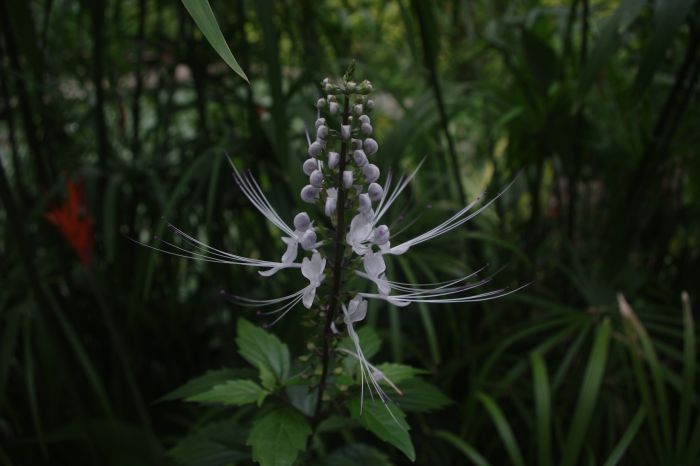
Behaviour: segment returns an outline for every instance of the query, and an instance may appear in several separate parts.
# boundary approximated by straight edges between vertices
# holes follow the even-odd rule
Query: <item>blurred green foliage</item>
[[[268,296],[297,288],[284,277],[262,283],[254,272],[172,258],[133,243],[168,235],[163,218],[221,248],[253,256],[277,257],[282,252],[275,236],[232,184],[223,153],[255,172],[274,205],[290,221],[303,183],[304,126],[314,120],[319,81],[326,75],[340,75],[354,58],[358,75],[370,79],[378,93],[375,123],[382,167],[401,171],[429,155],[407,198],[402,216],[417,219],[411,231],[431,226],[485,188],[495,194],[521,170],[523,174],[501,200],[462,231],[425,246],[394,264],[393,275],[405,281],[433,281],[484,265],[505,266],[496,281],[533,284],[505,300],[462,306],[397,310],[375,305],[370,314],[387,359],[429,369],[429,378],[455,402],[445,410],[409,413],[417,464],[581,464],[692,465],[700,463],[700,412],[696,386],[696,332],[691,304],[700,270],[700,104],[700,2],[688,0],[361,1],[353,0],[211,2],[218,22],[251,86],[230,71],[206,41],[180,2],[157,0],[0,0],[0,267],[0,464],[250,464],[246,443],[251,407],[207,408],[169,400],[200,393],[191,386],[170,397],[160,398],[208,369],[213,380],[225,381],[247,370],[234,345],[235,318],[248,312],[222,301],[220,288]],[[401,464],[407,459],[369,435],[340,424],[313,440],[315,451],[300,464]],[[47,217],[82,182],[86,191],[72,205],[91,230],[89,267]],[[273,329],[292,348],[304,346],[292,313]],[[682,306],[679,297],[684,289],[691,294]]]

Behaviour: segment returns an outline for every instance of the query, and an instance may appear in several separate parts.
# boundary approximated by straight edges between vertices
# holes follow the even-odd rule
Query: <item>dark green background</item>
[[[505,196],[465,228],[416,248],[393,264],[389,272],[396,280],[422,282],[446,279],[488,263],[497,274],[493,286],[533,283],[525,290],[504,300],[470,305],[393,308],[373,304],[369,321],[385,340],[379,360],[400,361],[431,370],[428,378],[455,401],[448,410],[408,417],[419,464],[467,464],[461,445],[435,433],[446,430],[476,448],[495,465],[513,464],[498,420],[508,423],[527,464],[541,464],[535,397],[542,381],[533,380],[532,351],[543,355],[549,376],[553,463],[566,454],[573,414],[585,383],[594,332],[609,318],[612,332],[600,390],[595,390],[578,464],[604,464],[640,406],[657,407],[636,431],[623,465],[698,464],[690,435],[698,417],[698,398],[683,392],[697,375],[685,373],[694,327],[683,337],[681,291],[696,299],[700,260],[700,107],[698,103],[700,8],[695,1],[431,1],[271,0],[212,2],[217,19],[251,86],[227,68],[203,38],[180,2],[160,0],[0,0],[0,201],[0,465],[70,464],[131,465],[172,463],[165,451],[207,418],[247,417],[247,411],[204,410],[192,404],[155,400],[207,369],[242,365],[233,343],[236,316],[255,316],[220,299],[219,289],[273,298],[299,289],[295,273],[263,280],[254,271],[192,262],[155,253],[130,241],[166,234],[163,217],[209,242],[239,254],[276,259],[284,245],[233,184],[223,153],[227,150],[239,167],[251,168],[283,218],[289,222],[300,206],[306,125],[313,125],[321,78],[342,75],[352,58],[357,60],[356,77],[373,81],[377,109],[373,118],[382,170],[407,171],[427,155],[426,164],[392,215],[417,219],[404,236],[428,230],[485,189],[492,196],[523,171]],[[67,177],[85,180],[87,209],[94,222],[94,262],[87,270],[44,214],[64,197]],[[615,293],[624,293],[652,338],[658,359],[641,358],[651,375],[633,369],[637,345],[621,322]],[[299,355],[305,349],[295,337],[297,319],[293,312],[273,329]],[[354,439],[380,447],[398,465],[402,455],[357,430]],[[240,435],[227,431],[219,443],[245,452]],[[479,392],[496,401],[504,417],[493,416]],[[690,430],[681,435],[684,411],[690,413]],[[329,437],[328,449],[349,440]],[[665,412],[655,379],[664,386]]]

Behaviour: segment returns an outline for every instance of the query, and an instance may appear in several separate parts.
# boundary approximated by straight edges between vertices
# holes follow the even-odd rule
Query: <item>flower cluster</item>
[[[287,296],[262,300],[232,296],[237,303],[255,307],[277,307],[264,315],[275,315],[274,323],[301,303],[308,309],[315,308],[324,319],[325,351],[348,356],[359,361],[361,390],[363,395],[365,385],[385,403],[388,399],[378,382],[383,381],[398,391],[393,383],[365,358],[355,326],[367,315],[367,299],[378,299],[400,307],[415,303],[462,303],[492,299],[516,291],[503,289],[473,294],[467,293],[485,284],[488,280],[476,279],[477,273],[438,283],[414,284],[391,281],[386,274],[386,257],[406,253],[410,248],[458,228],[476,216],[498,198],[500,194],[477,209],[481,196],[433,228],[415,237],[398,241],[394,239],[389,227],[381,222],[388,210],[414,177],[420,166],[410,174],[395,180],[389,172],[380,185],[381,173],[376,163],[379,156],[379,145],[373,137],[374,130],[370,116],[376,104],[371,98],[372,86],[369,81],[355,82],[347,75],[340,81],[334,82],[327,78],[320,84],[324,95],[316,101],[317,115],[314,140],[307,133],[308,157],[301,166],[309,181],[300,191],[301,200],[316,207],[311,213],[299,212],[290,227],[273,208],[253,176],[247,172],[241,173],[231,161],[237,184],[256,209],[281,231],[286,249],[278,262],[246,258],[217,249],[201,242],[171,224],[171,229],[189,245],[188,249],[166,242],[172,249],[165,252],[220,263],[258,267],[260,275],[268,277],[284,269],[299,269],[309,283],[304,288]],[[333,338],[343,323],[355,351],[334,347]],[[319,386],[322,393],[328,372],[327,353]],[[368,281],[370,286],[362,286],[362,280],[346,280],[350,274]],[[323,284],[328,294],[319,298],[317,291]],[[360,283],[356,289],[344,289],[348,283]],[[322,217],[312,220],[314,211]],[[300,246],[304,257],[298,261]]]

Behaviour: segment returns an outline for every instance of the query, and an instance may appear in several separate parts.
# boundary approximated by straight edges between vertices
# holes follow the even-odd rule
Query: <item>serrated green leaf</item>
[[[231,380],[222,384],[216,385],[211,390],[186,398],[187,401],[206,403],[219,403],[238,406],[257,402],[259,405],[269,393],[253,381],[247,380]]]
[[[233,55],[229,47],[217,22],[210,5],[207,0],[182,0],[185,7],[207,40],[214,49],[225,62],[233,71],[249,83],[249,80]]]
[[[205,392],[213,388],[214,386],[235,378],[240,377],[240,371],[228,368],[208,371],[204,374],[191,380],[160,398],[158,402],[181,399],[185,399]]]
[[[244,448],[247,430],[234,421],[228,420],[208,424],[200,428],[177,443],[168,453],[180,464],[190,466],[226,466],[241,461],[250,459],[250,455]]]
[[[415,461],[415,450],[408,432],[409,426],[405,420],[405,414],[395,404],[391,403],[385,405],[380,402],[372,400],[364,403],[361,413],[361,405],[359,397],[354,397],[347,402],[347,406],[353,419],[357,420],[363,427],[374,434],[380,439],[394,446],[404,453],[411,461]]]
[[[289,376],[290,364],[290,358],[288,346],[283,343],[274,335],[263,330],[244,319],[238,319],[236,342],[238,346],[239,354],[251,364],[259,369],[262,382],[264,387],[271,390],[275,385],[270,373],[274,374],[276,380],[283,384]]]
[[[326,457],[322,463],[323,466],[391,466],[392,464],[387,456],[378,450],[368,445],[359,443],[355,443],[340,448]]]
[[[300,452],[305,450],[307,437],[311,434],[311,429],[305,417],[294,409],[285,407],[275,409],[254,422],[247,442],[252,448],[253,460],[264,466],[285,466],[292,465]]]
[[[379,352],[381,345],[381,341],[377,332],[370,326],[366,325],[357,330],[357,332],[360,339],[360,344],[364,354],[367,359],[370,359]],[[353,352],[355,351],[354,345],[348,336],[339,341],[338,347],[346,349]]]
[[[441,409],[452,403],[452,400],[436,387],[422,379],[417,378],[413,378],[398,384],[401,391],[402,395],[396,397],[396,401],[405,411],[418,412],[427,412]]]
[[[391,363],[384,363],[377,366],[378,369],[390,380],[394,383],[397,384],[406,380],[411,379],[419,375],[428,373],[428,371],[401,364]]]

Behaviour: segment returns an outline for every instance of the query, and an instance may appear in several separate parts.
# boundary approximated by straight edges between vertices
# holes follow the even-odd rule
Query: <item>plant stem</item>
[[[347,162],[348,142],[344,140],[341,145],[337,184],[338,196],[336,214],[335,249],[333,272],[333,281],[322,338],[323,342],[322,359],[322,371],[320,379],[314,416],[314,426],[318,423],[320,419],[330,362],[331,340],[333,336],[331,329],[331,325],[334,320],[340,300],[340,292],[342,280],[342,264],[345,251],[345,213],[346,191],[343,186],[343,174]],[[350,97],[346,95],[344,101],[342,124],[347,125],[349,121],[350,111]]]

